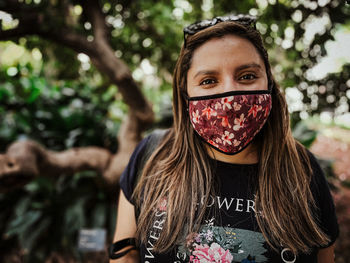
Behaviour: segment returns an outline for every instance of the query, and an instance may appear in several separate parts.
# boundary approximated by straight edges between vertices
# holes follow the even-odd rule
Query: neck
[[[247,164],[254,164],[258,163],[258,159],[256,147],[252,142],[249,146],[242,151],[236,154],[232,155],[228,155],[220,152],[213,148],[208,145],[206,145],[207,151],[210,157],[217,160],[228,163]]]

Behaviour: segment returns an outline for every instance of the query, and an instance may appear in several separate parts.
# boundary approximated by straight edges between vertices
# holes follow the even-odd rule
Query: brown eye
[[[217,82],[213,79],[206,79],[202,81],[201,80],[200,85],[207,85],[216,83]]]
[[[238,79],[242,80],[253,80],[257,78],[258,77],[254,74],[246,74],[244,75]]]

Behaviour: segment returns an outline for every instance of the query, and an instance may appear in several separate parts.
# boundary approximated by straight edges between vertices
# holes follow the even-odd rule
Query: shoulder
[[[321,165],[321,163],[319,159],[316,155],[306,148],[304,148],[305,151],[307,155],[308,160],[310,164],[311,169],[310,180],[310,188],[314,197],[316,200],[314,201],[319,201],[323,198],[322,193],[324,193],[324,191],[330,192],[328,181],[325,175],[324,170]]]
[[[146,149],[147,144],[149,140],[149,137],[145,137],[144,139],[140,141],[134,150],[130,158],[128,163],[121,176],[119,181],[120,187],[128,201],[131,202],[131,199],[135,183],[136,183],[138,172],[138,167],[141,159]]]
[[[311,178],[311,189],[314,193],[315,194],[321,195],[323,190],[324,192],[325,188],[328,192],[329,190],[329,186],[328,181],[325,174],[324,169],[321,165],[321,160],[314,154],[310,151],[311,150],[306,149],[307,154],[309,159],[312,171]]]
[[[325,176],[323,168],[321,167],[321,163],[319,158],[313,153],[303,145],[299,142],[295,140],[297,151],[302,164],[303,164],[305,171],[309,174],[311,187],[317,185],[322,182],[326,182],[328,184]]]
[[[132,194],[139,176],[139,170],[141,169],[145,162],[155,149],[161,140],[168,131],[169,130],[154,130],[154,131],[141,140],[135,148],[130,158],[127,166],[124,170],[121,176],[119,181],[121,189],[127,199],[131,202]]]
[[[316,207],[317,218],[321,228],[330,238],[330,241],[326,248],[334,243],[339,234],[339,229],[335,209],[334,203],[329,184],[326,176],[318,158],[312,153],[308,149],[307,151],[312,169],[312,175],[310,183],[310,188],[314,198]]]

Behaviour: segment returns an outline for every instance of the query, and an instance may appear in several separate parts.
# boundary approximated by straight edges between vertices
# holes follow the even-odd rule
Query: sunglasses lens
[[[247,15],[231,15],[227,16],[222,16],[216,17],[211,20],[203,20],[199,22],[190,25],[184,28],[184,37],[186,42],[186,35],[192,35],[206,28],[214,25],[220,22],[231,21],[237,22],[243,24],[241,25],[249,26],[253,26],[254,29],[255,27],[256,17],[251,16]]]
[[[209,26],[211,26],[213,21],[211,20],[204,20],[198,23],[197,24],[199,28],[203,28]]]
[[[197,23],[191,25],[187,27],[188,30],[193,32],[195,33],[205,28],[213,25],[213,20],[204,20],[202,21],[201,21]]]

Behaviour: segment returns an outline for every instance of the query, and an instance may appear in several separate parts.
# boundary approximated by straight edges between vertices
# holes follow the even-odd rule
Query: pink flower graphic
[[[219,145],[212,140],[208,140],[208,143],[216,147],[219,147]]]
[[[241,142],[235,139],[234,138],[233,144],[235,147],[240,145]]]
[[[264,112],[264,117],[267,117],[269,113],[269,105],[266,105],[266,108],[265,106],[263,110]]]
[[[240,138],[241,141],[247,137],[247,133],[245,131]]]
[[[222,140],[220,138],[216,138],[215,141],[218,143],[222,143]]]
[[[224,250],[220,245],[216,243],[212,243],[210,247],[206,244],[202,245],[195,244],[195,248],[192,254],[194,255],[190,257],[190,262],[199,263],[211,263],[215,262],[220,263],[229,263],[233,260],[233,256],[231,254],[229,250]]]
[[[216,111],[217,110],[222,108],[222,104],[220,102],[216,102],[215,107]]]
[[[248,100],[246,96],[244,95],[243,95],[241,100],[240,101],[241,104],[248,102]]]
[[[258,98],[258,101],[260,105],[265,99],[265,95],[267,94],[263,94],[261,97],[261,94]]]
[[[242,105],[237,103],[238,102],[234,102],[233,105],[234,110],[236,111],[240,110]]]
[[[232,145],[231,139],[234,137],[234,134],[227,131],[226,130],[223,136],[222,134],[222,138],[221,138],[223,142],[224,145],[226,145],[226,143],[230,145]]]
[[[235,118],[234,123],[235,124],[233,128],[236,131],[243,127],[244,122],[245,120],[243,112],[240,117],[241,118]]]
[[[193,123],[199,123],[200,119],[199,111],[197,109],[196,112],[192,112],[192,119]]]
[[[231,128],[231,126],[228,120],[227,116],[218,116],[218,118],[222,119],[221,125],[224,127],[228,127]]]
[[[248,113],[248,118],[252,113],[253,115],[254,119],[255,118],[257,114],[257,112],[261,110],[262,108],[262,106],[253,105],[249,110]]]
[[[191,255],[190,258],[190,262],[196,263],[200,263],[199,259],[198,259]]]
[[[217,114],[217,112],[211,108],[209,107],[208,107],[202,110],[202,116],[205,115],[206,115],[206,116],[208,120],[212,117],[210,116],[216,116]]]
[[[207,241],[212,241],[213,239],[213,231],[209,230],[206,230],[208,231],[204,234]]]
[[[225,109],[226,106],[229,110],[230,109],[232,108],[231,103],[232,102],[234,97],[232,96],[228,97],[226,97],[222,98],[221,102],[223,106],[224,111]]]

